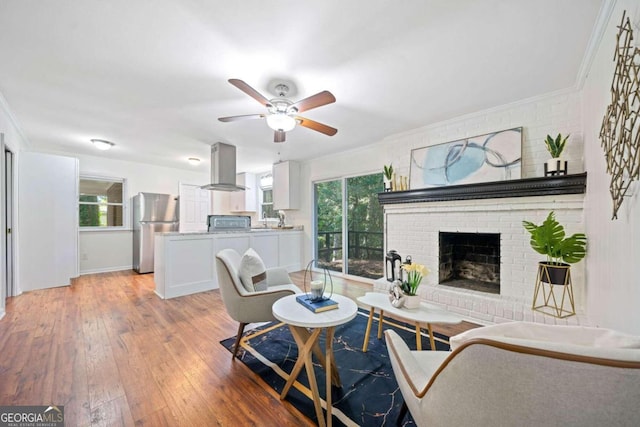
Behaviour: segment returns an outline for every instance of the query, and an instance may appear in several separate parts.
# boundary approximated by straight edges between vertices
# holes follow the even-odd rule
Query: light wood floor
[[[0,405],[64,405],[67,426],[298,426],[315,425],[286,401],[280,401],[276,393],[239,361],[232,361],[229,353],[218,341],[235,335],[238,325],[228,317],[217,290],[163,301],[154,294],[153,274],[139,275],[131,270],[82,276],[70,286],[31,292],[7,299],[6,314],[0,322]],[[354,298],[371,290],[371,286],[360,282],[335,279],[335,292]],[[452,327],[433,327],[437,332],[452,335],[478,325],[464,322]],[[293,273],[295,283],[302,283],[302,273]]]

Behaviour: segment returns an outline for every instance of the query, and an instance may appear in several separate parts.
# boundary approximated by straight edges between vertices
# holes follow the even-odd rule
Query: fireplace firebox
[[[492,233],[477,233],[439,232],[439,284],[441,285],[495,294],[500,294],[500,234]]]

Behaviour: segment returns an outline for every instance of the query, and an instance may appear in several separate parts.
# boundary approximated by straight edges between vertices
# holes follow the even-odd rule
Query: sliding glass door
[[[316,258],[318,262],[318,266],[350,275],[368,278],[378,278],[384,276],[383,247],[383,220],[382,209],[378,202],[377,194],[383,187],[382,174],[373,174],[315,183]]]
[[[346,183],[347,242],[348,240],[346,259],[346,274],[376,279],[384,276],[383,265],[383,218],[382,209],[378,201],[377,193],[383,188],[382,174],[369,175],[347,178]]]
[[[321,182],[314,185],[315,193],[314,201],[316,221],[316,257],[317,263],[316,267],[326,268],[330,270],[342,272],[343,263],[342,240],[343,218],[342,195],[343,192],[341,180]]]

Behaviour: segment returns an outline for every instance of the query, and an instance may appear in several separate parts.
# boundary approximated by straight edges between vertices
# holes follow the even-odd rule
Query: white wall
[[[640,3],[635,0],[618,0],[616,4],[601,42],[583,89],[585,156],[585,162],[588,172],[588,181],[585,208],[588,243],[587,268],[587,310],[597,325],[640,335],[640,311],[638,307],[640,300],[640,228],[640,185],[636,182],[634,195],[625,198],[618,212],[618,220],[612,220],[612,204],[609,188],[610,177],[606,172],[604,154],[599,137],[599,132],[606,108],[611,99],[610,89],[613,77],[614,67],[613,57],[619,25],[624,9],[634,25],[634,37],[637,43],[640,38]]]
[[[198,170],[193,172],[186,170],[163,167],[140,163],[108,159],[97,156],[76,155],[79,159],[80,175],[88,175],[123,178],[127,180],[127,193],[125,197],[126,205],[124,215],[127,222],[127,231],[81,231],[79,243],[80,273],[83,274],[128,269],[132,268],[132,241],[130,201],[133,196],[139,192],[165,193],[179,195],[179,182],[205,185],[209,180],[209,172],[204,165],[200,165]],[[221,197],[218,192],[213,192],[215,199]]]
[[[544,176],[544,162],[550,158],[543,141],[547,134],[557,135],[559,133],[571,135],[563,156],[568,162],[569,173],[583,173],[581,114],[580,93],[574,89],[560,92],[537,97],[455,118],[401,134],[389,136],[383,141],[369,146],[365,148],[307,162],[302,169],[302,182],[309,182],[302,190],[303,209],[296,214],[300,216],[298,222],[304,224],[307,241],[305,248],[305,259],[312,259],[312,230],[313,188],[311,181],[320,180],[344,176],[381,172],[383,165],[391,163],[398,175],[409,176],[410,153],[412,149],[419,148],[515,127],[523,126],[522,158],[522,178]]]
[[[588,171],[587,192],[585,198],[584,223],[588,239],[588,254],[585,263],[586,314],[593,325],[621,330],[640,335],[640,311],[638,305],[640,290],[637,279],[640,275],[640,185],[636,184],[634,193],[625,199],[615,221],[611,221],[612,205],[608,187],[610,179],[606,172],[604,157],[599,138],[599,130],[606,107],[610,99],[610,89],[613,76],[613,53],[617,28],[625,9],[633,22],[635,40],[640,40],[640,5],[635,0],[619,0],[616,4],[602,39],[596,48],[596,54],[582,89],[538,97],[428,126],[405,134],[391,136],[376,144],[336,156],[317,159],[306,163],[303,168],[303,182],[309,182],[303,189],[303,209],[296,213],[306,230],[305,259],[312,257],[312,181],[316,180],[381,171],[383,164],[392,163],[399,174],[409,175],[409,157],[411,149],[516,126],[524,126],[523,159],[523,177],[543,176],[542,162],[548,158],[542,140],[546,134],[572,133],[566,153],[570,173]]]

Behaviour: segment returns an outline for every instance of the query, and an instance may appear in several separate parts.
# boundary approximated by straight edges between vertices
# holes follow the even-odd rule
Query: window
[[[275,218],[276,216],[273,205],[273,192],[272,188],[273,184],[273,178],[271,173],[260,176],[261,201],[260,218]]]
[[[79,182],[79,224],[81,228],[99,228],[124,227],[124,196],[125,180],[116,178],[104,178],[81,176]]]

